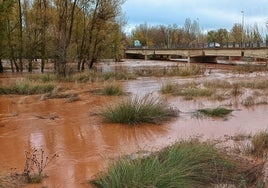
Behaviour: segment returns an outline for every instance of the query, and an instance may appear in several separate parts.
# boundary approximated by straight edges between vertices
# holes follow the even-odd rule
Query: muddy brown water
[[[238,105],[228,106],[234,110],[231,116],[226,119],[194,118],[191,113],[199,108],[218,106],[217,102],[213,102],[200,99],[187,101],[179,97],[165,96],[171,106],[181,111],[180,116],[162,125],[144,125],[133,127],[117,124],[107,124],[95,113],[111,102],[120,100],[124,97],[110,97],[95,95],[89,92],[92,89],[101,87],[99,83],[87,84],[70,83],[66,85],[70,88],[67,92],[77,93],[81,100],[70,103],[65,102],[64,99],[54,99],[42,100],[40,95],[25,96],[13,95],[0,95],[0,171],[1,175],[10,173],[13,167],[19,172],[23,171],[25,160],[25,151],[29,151],[33,148],[43,148],[46,156],[50,157],[57,154],[57,158],[52,160],[45,169],[45,173],[50,177],[44,179],[40,185],[29,185],[25,187],[31,187],[76,188],[93,187],[86,182],[105,169],[118,156],[134,153],[141,150],[150,151],[159,149],[181,139],[197,136],[201,136],[205,139],[215,139],[222,138],[226,135],[245,134],[255,133],[268,128],[268,105],[259,105],[248,108]],[[149,93],[160,96],[159,90],[163,82],[170,80],[177,82],[184,82],[193,80],[212,79],[245,79],[256,76],[268,76],[262,74],[236,75],[225,70],[217,69],[217,65],[212,65],[216,68],[205,76],[192,78],[160,78],[150,77],[121,82],[124,90],[134,95],[144,95]],[[0,84],[7,82],[12,75],[8,74],[1,74]],[[132,66],[137,66],[142,63],[132,61]],[[142,62],[147,65],[152,63]]]

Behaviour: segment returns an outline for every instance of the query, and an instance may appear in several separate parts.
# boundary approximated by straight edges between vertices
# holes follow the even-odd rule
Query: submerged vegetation
[[[230,114],[233,110],[224,108],[222,107],[219,107],[215,108],[211,108],[201,109],[197,110],[197,113],[205,116],[214,117],[224,117]]]
[[[229,102],[224,104],[230,104],[232,103],[231,99],[233,98],[241,104],[245,106],[249,106],[263,104],[268,104],[267,93],[268,95],[268,79],[265,77],[258,77],[256,78],[254,77],[246,80],[238,79],[234,79],[230,81],[217,79],[211,80],[197,81],[193,81],[181,83],[174,83],[170,81],[163,83],[160,89],[162,94],[171,94],[175,96],[182,96],[184,99],[189,100],[202,97],[203,99],[212,100],[224,101]]]
[[[147,69],[135,70],[134,73],[135,75],[140,76],[154,76],[158,77],[163,76],[184,76],[182,77],[190,76],[203,75],[205,71],[204,67],[197,65],[186,65],[184,66],[169,66],[166,68],[159,68]]]
[[[251,184],[255,184],[256,179],[251,177],[246,172],[253,167],[249,163],[243,164],[241,160],[236,160],[225,152],[217,148],[212,144],[208,142],[202,143],[196,139],[176,143],[171,146],[150,154],[149,156],[145,156],[134,159],[131,159],[127,157],[121,158],[108,168],[106,172],[101,174],[90,182],[101,188],[112,187],[131,187],[135,188],[142,187],[211,187],[222,184],[229,185],[242,186],[246,187]],[[258,169],[252,173],[260,173]]]
[[[121,101],[114,105],[106,106],[101,113],[101,114],[107,122],[117,123],[129,124],[134,125],[144,123],[149,123],[158,124],[171,118],[177,115],[177,111],[168,106],[167,102],[162,99],[154,97],[150,95],[146,95],[140,99],[138,96],[134,97],[130,97],[122,101]]]

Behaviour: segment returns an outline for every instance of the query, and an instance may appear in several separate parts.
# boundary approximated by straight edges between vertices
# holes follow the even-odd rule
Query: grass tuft
[[[102,90],[101,89],[101,93],[102,95],[115,96],[123,95],[124,93],[124,92],[121,87],[120,85],[113,83],[109,84],[106,84]]]
[[[162,90],[160,90],[162,94],[171,94],[175,93],[178,87],[178,85],[169,81],[169,82],[162,84],[161,89]]]
[[[154,153],[148,157],[138,158],[133,160],[126,158],[121,158],[114,164],[108,168],[107,173],[100,174],[100,176],[90,182],[99,187],[105,188],[108,187],[130,187],[134,188],[143,187],[210,187],[216,184],[231,182],[235,184],[237,181],[237,173],[239,168],[237,164],[226,154],[215,148],[212,144],[206,143],[202,143],[196,140],[192,140],[190,141],[185,141],[178,143]]]
[[[263,155],[267,153],[268,149],[268,132],[266,131],[263,131],[259,132],[260,133],[254,135],[251,140],[252,146],[250,150],[249,151],[250,154],[258,157],[263,157]]]
[[[158,124],[171,118],[177,115],[176,111],[168,106],[167,102],[159,98],[156,98],[150,95],[145,95],[144,97],[140,98],[138,97],[128,98],[114,105],[109,106],[102,111],[101,114],[104,118],[107,121],[113,123],[118,123],[129,124],[133,125],[143,123],[149,123]]]

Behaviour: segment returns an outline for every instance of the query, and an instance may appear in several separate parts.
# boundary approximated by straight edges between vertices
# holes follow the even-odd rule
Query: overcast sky
[[[206,31],[215,29],[224,28],[230,30],[235,23],[242,23],[243,13],[240,12],[244,11],[244,21],[245,27],[252,25],[252,26],[257,23],[262,33],[266,32],[265,23],[268,19],[268,0],[126,0],[123,6],[123,11],[126,15],[127,23],[126,29],[127,31],[137,25],[145,23],[151,26],[154,25],[163,25],[176,24],[179,26],[183,26],[186,18],[199,21],[200,27],[202,31]]]

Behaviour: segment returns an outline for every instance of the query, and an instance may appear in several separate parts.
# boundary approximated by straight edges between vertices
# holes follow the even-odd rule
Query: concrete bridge
[[[183,61],[190,62],[216,62],[218,57],[226,57],[230,59],[235,58],[249,57],[256,59],[263,59],[268,60],[268,46],[265,45],[264,47],[220,47],[204,48],[206,47],[198,48],[186,48],[168,49],[146,48],[129,48],[125,50],[126,57],[137,57],[141,58],[148,59],[148,57],[156,59],[169,59],[174,58],[179,59]]]

